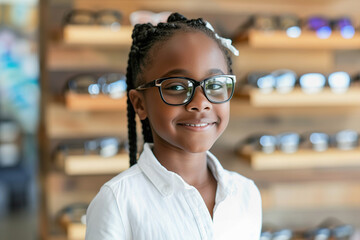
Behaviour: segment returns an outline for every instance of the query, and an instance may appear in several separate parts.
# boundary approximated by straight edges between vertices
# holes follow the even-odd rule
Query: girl
[[[213,32],[202,19],[188,20],[177,12],[168,17],[168,23],[160,23],[156,26],[149,24],[136,25],[132,35],[133,41],[129,56],[127,72],[128,96],[128,120],[131,168],[123,172],[105,184],[88,207],[86,240],[137,239],[171,240],[176,239],[227,239],[258,240],[260,236],[261,222],[261,203],[259,191],[252,181],[236,173],[224,170],[217,159],[208,151],[227,126],[229,119],[229,101],[234,91],[235,77],[232,72],[228,50],[234,50],[227,40],[223,39]],[[135,113],[140,118],[145,142],[142,153],[136,164],[137,148]]]

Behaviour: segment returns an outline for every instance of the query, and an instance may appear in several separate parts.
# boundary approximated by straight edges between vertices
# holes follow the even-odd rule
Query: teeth
[[[202,123],[200,124],[184,124],[185,126],[198,127],[203,127],[209,125],[208,123]]]

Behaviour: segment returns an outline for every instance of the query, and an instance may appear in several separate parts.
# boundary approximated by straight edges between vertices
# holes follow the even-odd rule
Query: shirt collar
[[[138,161],[138,165],[158,190],[163,196],[169,196],[173,194],[176,188],[185,189],[191,188],[191,186],[184,181],[179,175],[173,172],[169,171],[161,165],[154,155],[151,149],[154,145],[150,143],[145,143],[144,146],[143,152],[142,152]],[[218,193],[221,198],[225,198],[231,192],[232,184],[230,184],[228,173],[224,170],[220,163],[213,154],[207,151],[208,161],[208,165],[218,183]]]

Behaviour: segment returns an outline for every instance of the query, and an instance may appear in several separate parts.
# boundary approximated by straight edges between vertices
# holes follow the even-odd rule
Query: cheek
[[[218,107],[217,105],[217,111],[218,117],[219,117],[221,121],[221,127],[223,132],[227,126],[229,122],[230,114],[230,106],[229,102],[225,103],[224,102],[224,106],[219,105]]]
[[[164,103],[161,98],[159,93],[157,89],[153,89],[157,91],[152,91],[148,93],[145,97],[146,105],[146,109],[148,117],[153,126],[163,126],[168,124],[173,120],[177,113],[176,112],[177,109]]]

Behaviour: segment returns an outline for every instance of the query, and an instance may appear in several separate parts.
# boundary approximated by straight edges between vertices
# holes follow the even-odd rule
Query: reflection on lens
[[[330,26],[324,26],[322,27],[321,27],[317,30],[316,31],[317,36],[321,39],[326,39],[330,37],[332,33],[332,30]]]
[[[257,85],[259,89],[262,93],[268,93],[272,92],[272,91],[275,86],[275,78],[271,75],[267,75],[260,77],[257,81]]]
[[[346,26],[344,27],[340,30],[341,34],[344,37],[342,38],[349,39],[353,38],[353,37],[355,34],[355,28],[352,26]]]
[[[286,33],[288,37],[292,38],[296,38],[300,37],[300,36],[302,32],[300,27],[298,26],[294,26],[292,27],[291,27],[287,29],[286,28]]]
[[[350,18],[346,17],[343,17],[336,21],[336,23],[335,28],[339,30],[343,38],[348,39],[352,38],[353,37],[355,33],[355,29]]]
[[[275,151],[276,145],[276,137],[271,135],[264,135],[260,137],[259,141],[261,148],[261,150],[265,153],[271,153]]]
[[[272,239],[272,235],[271,232],[267,231],[266,232],[262,232],[259,240],[271,240]]]
[[[296,80],[297,76],[296,73],[290,70],[283,69],[285,70],[278,70],[273,72],[272,74],[275,78],[275,80],[276,90],[280,93],[287,93],[293,90]]]
[[[288,153],[293,153],[297,151],[300,140],[300,136],[296,133],[285,133],[280,135],[279,136],[279,142],[280,148],[283,152]]]
[[[312,145],[313,150],[321,152],[322,151],[324,151],[328,149],[329,136],[327,134],[323,133],[312,133],[309,138]]]
[[[350,77],[348,73],[344,72],[335,72],[331,74],[330,74],[328,78],[329,85],[334,93],[343,93],[347,91],[350,85],[351,78]]]
[[[308,25],[311,30],[316,31],[317,36],[322,39],[324,39],[329,38],[332,32],[332,30],[330,26],[330,22],[326,18],[320,17],[313,17],[308,20]]]
[[[319,228],[321,229],[317,229],[314,234],[314,240],[328,240],[331,234],[331,233],[330,229],[326,228]]]
[[[100,89],[98,84],[90,84],[88,88],[88,90],[89,94],[94,95],[98,95],[100,93]]]
[[[104,157],[110,157],[116,155],[118,151],[118,147],[119,143],[117,139],[115,138],[105,138],[100,141],[100,155]]]
[[[333,229],[334,235],[336,239],[349,239],[352,234],[353,234],[354,230],[353,226],[349,225],[342,225],[337,227],[336,227]]]
[[[292,234],[293,235],[291,230],[289,229],[285,229],[278,231],[273,234],[273,238],[271,239],[276,240],[290,240],[292,238]]]
[[[338,148],[342,150],[349,150],[354,149],[357,145],[358,137],[358,133],[352,130],[344,130],[339,132],[338,132],[335,137],[336,139],[336,143]]]
[[[326,80],[325,76],[323,74],[317,73],[309,73],[305,74],[300,77],[300,84],[303,91],[308,94],[312,94],[320,92],[323,88],[325,84]]]

